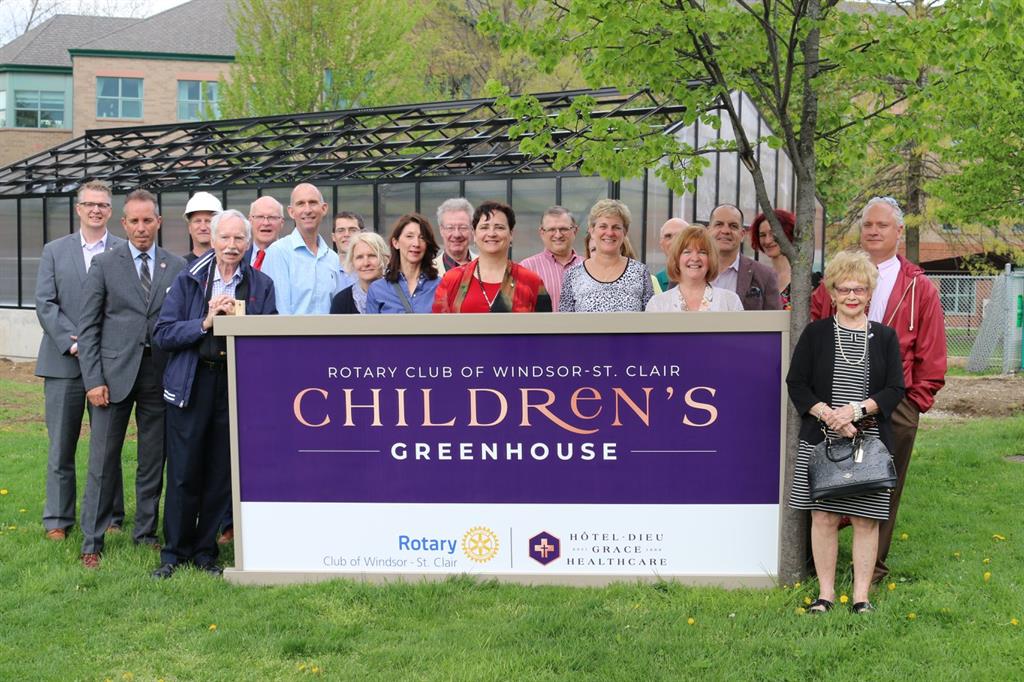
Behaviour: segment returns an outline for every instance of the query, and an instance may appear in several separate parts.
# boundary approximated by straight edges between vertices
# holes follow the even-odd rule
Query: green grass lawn
[[[377,586],[347,581],[274,588],[238,587],[190,570],[158,582],[147,575],[159,563],[153,550],[133,547],[128,532],[109,539],[101,570],[89,572],[77,563],[81,537],[77,529],[63,545],[44,541],[41,520],[46,446],[40,385],[0,380],[0,624],[0,680],[298,680],[307,678],[373,680],[712,680],[899,679],[1010,680],[1024,677],[1024,608],[1024,463],[1007,462],[1003,456],[1024,453],[1024,416],[941,425],[930,422],[920,432],[897,534],[891,554],[892,582],[873,595],[878,612],[856,618],[842,608],[820,617],[800,613],[803,600],[816,597],[814,581],[768,590],[725,590],[668,584],[620,584],[600,589],[516,586],[458,578],[436,583]],[[841,564],[848,562],[849,531],[844,531]],[[85,447],[80,449],[79,490],[84,482]],[[840,588],[849,591],[849,575]]]

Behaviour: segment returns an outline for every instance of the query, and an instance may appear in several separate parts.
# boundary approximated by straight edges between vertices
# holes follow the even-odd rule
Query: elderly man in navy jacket
[[[156,578],[168,578],[182,565],[191,564],[209,573],[220,576],[216,533],[230,505],[230,455],[226,339],[212,335],[213,320],[217,315],[233,314],[243,301],[245,314],[277,314],[272,280],[246,263],[243,258],[251,240],[251,225],[242,213],[229,209],[214,216],[211,226],[213,251],[201,256],[177,277],[169,291],[156,326],[155,342],[171,354],[164,376],[164,400],[170,404],[166,412],[167,475],[164,522],[165,543],[161,552],[162,565],[152,573]]]

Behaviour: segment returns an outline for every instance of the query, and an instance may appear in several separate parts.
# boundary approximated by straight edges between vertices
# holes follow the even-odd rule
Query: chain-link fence
[[[1020,308],[1024,273],[1008,272],[998,276],[928,275],[938,289],[945,317],[948,358],[951,366],[960,366],[975,372],[993,371],[1007,373],[1020,370],[1021,364],[1021,343]]]

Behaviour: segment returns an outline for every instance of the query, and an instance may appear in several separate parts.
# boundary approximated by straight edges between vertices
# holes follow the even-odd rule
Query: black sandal
[[[875,607],[868,601],[858,602],[853,604],[851,608],[851,612],[855,614],[870,613],[875,611]]]
[[[834,602],[820,598],[817,599],[808,606],[806,610],[807,613],[815,614],[826,613],[834,607]],[[823,607],[819,609],[814,607]]]

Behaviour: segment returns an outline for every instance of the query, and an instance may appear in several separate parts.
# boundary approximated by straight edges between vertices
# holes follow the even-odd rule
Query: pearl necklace
[[[843,347],[841,329],[837,319],[833,318],[837,342],[841,354],[844,360],[848,364],[854,364],[858,365],[863,363],[868,349],[868,329],[869,323],[866,321],[864,332],[864,344],[861,357],[854,362],[851,362],[847,356]]]

